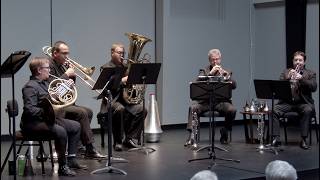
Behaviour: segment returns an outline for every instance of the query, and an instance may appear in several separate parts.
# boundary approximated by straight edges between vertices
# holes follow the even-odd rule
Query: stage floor
[[[183,146],[187,135],[185,130],[180,128],[171,128],[164,130],[159,143],[147,143],[146,146],[156,149],[156,151],[147,155],[141,151],[133,152],[113,152],[114,156],[124,158],[130,162],[126,163],[113,163],[112,166],[121,169],[127,173],[127,175],[120,175],[115,173],[89,174],[94,170],[102,168],[106,166],[106,160],[99,161],[80,158],[78,161],[89,166],[89,170],[78,170],[77,180],[89,180],[111,179],[116,180],[131,179],[170,180],[189,179],[198,171],[206,169],[213,164],[211,170],[217,173],[219,180],[242,179],[264,179],[264,169],[269,162],[276,159],[288,161],[297,169],[298,173],[299,179],[319,179],[319,144],[316,143],[315,133],[313,131],[313,144],[311,150],[302,150],[299,146],[299,129],[295,128],[288,128],[288,138],[289,144],[281,147],[284,149],[276,155],[271,152],[260,153],[256,151],[257,144],[245,144],[244,131],[243,125],[237,125],[233,127],[232,138],[232,142],[228,145],[222,145],[219,143],[220,133],[216,133],[215,141],[215,145],[226,149],[230,152],[225,152],[215,148],[215,153],[217,158],[229,158],[240,160],[240,163],[220,160],[205,160],[188,162],[189,159],[198,158],[209,157],[207,149],[197,153]],[[52,173],[49,161],[45,163],[47,175],[41,176],[41,164],[33,160],[32,164],[33,169],[36,174],[33,179],[49,180],[50,179],[63,179],[57,175],[57,163]],[[209,144],[208,128],[201,128],[201,140],[200,145],[203,146]],[[1,142],[1,162],[2,163],[11,142]],[[101,148],[100,141],[100,137],[97,133],[95,136],[95,145],[102,153],[107,153],[107,148]],[[1,179],[13,179],[13,177],[8,175],[8,164],[1,176]],[[219,132],[220,127],[216,127],[216,131]],[[24,177],[18,176],[18,179],[25,179]]]

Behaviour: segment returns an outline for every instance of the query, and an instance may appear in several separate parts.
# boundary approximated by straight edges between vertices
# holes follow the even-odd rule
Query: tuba
[[[140,60],[139,59],[142,49],[147,42],[151,41],[152,40],[142,35],[137,34],[133,33],[125,33],[125,34],[129,39],[130,43],[129,48],[127,66],[128,68],[126,73],[128,76],[130,69],[130,67],[132,63],[143,63],[144,59]],[[134,84],[132,85],[126,85],[128,86],[123,89],[123,98],[126,103],[131,104],[137,104],[141,103],[144,97],[145,87],[142,85]]]

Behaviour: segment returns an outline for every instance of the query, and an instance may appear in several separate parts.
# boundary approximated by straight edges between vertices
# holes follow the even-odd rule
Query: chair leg
[[[43,142],[42,141],[38,141],[39,143],[40,148],[39,146],[40,150],[40,154],[42,158],[44,155],[44,151]],[[41,163],[42,169],[42,175],[45,175],[44,165],[44,161],[42,159]]]
[[[49,145],[50,157],[51,161],[52,171],[54,168],[54,164],[53,153],[51,140],[49,140]]]
[[[284,121],[283,126],[284,126],[285,140],[285,144],[287,145],[288,144],[287,139],[287,127],[286,123],[288,123]]]
[[[100,125],[100,129],[101,143],[101,147],[105,147],[104,134],[105,136],[105,130],[103,126],[104,125]]]
[[[1,166],[1,175],[7,162],[12,151],[14,145],[13,141],[9,149],[4,161],[2,165]]]

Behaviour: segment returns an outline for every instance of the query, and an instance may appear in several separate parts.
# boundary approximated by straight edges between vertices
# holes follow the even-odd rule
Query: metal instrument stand
[[[271,121],[268,123],[272,125],[271,126],[269,125],[271,128],[270,138],[271,144],[266,145],[266,147],[273,151],[275,155],[278,155],[278,151],[284,151],[282,148],[273,146],[272,144],[273,130],[273,124],[274,104],[274,100],[277,99],[292,99],[292,94],[289,81],[281,80],[261,80],[255,79],[254,82],[256,93],[257,98],[264,99],[271,99],[272,104],[271,111]]]
[[[192,83],[190,86],[191,90],[190,92],[192,100],[193,99],[200,99],[205,98],[207,99],[209,94],[209,103],[210,111],[213,112],[213,103],[219,96],[225,98],[223,97],[230,96],[231,98],[231,91],[227,85],[226,83],[216,82],[197,82],[200,84],[193,86],[196,83]],[[210,131],[212,128],[211,135],[211,146],[209,149],[209,154],[208,152],[209,157],[192,159],[188,160],[188,162],[192,162],[194,161],[210,159],[213,161],[209,166],[208,168],[211,169],[212,167],[213,166],[217,164],[214,160],[221,160],[235,162],[240,163],[240,160],[231,159],[225,158],[220,158],[216,156],[215,149],[214,138],[215,140],[215,125],[214,114],[212,113],[213,114],[209,117],[210,125]],[[230,92],[230,95],[225,93]]]
[[[257,147],[256,148],[258,152],[262,154],[265,151],[270,151],[277,155],[278,155],[278,152],[274,147],[270,146],[269,147],[265,146],[263,142],[264,132],[264,119],[262,118],[262,114],[258,114],[258,128],[259,142],[259,146]]]

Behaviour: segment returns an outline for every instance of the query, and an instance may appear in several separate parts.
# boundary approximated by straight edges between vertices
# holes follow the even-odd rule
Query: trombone
[[[85,83],[92,89],[96,81],[91,78],[91,76],[95,70],[95,67],[91,67],[91,68],[84,67],[78,63],[74,60],[68,57],[66,57],[66,63],[70,66],[74,68],[81,73],[84,77],[83,77],[77,73],[75,73],[78,78],[79,78]],[[48,46],[44,46],[42,49],[43,53],[47,55],[48,57],[52,59],[52,47]],[[102,92],[98,90],[94,90],[98,93],[101,94]]]

